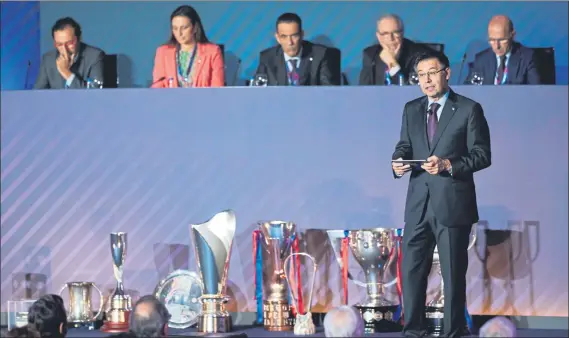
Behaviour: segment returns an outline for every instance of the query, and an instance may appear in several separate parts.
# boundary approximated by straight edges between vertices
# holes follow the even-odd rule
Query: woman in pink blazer
[[[220,87],[224,85],[224,65],[222,52],[219,46],[208,41],[198,13],[190,6],[185,5],[177,8],[171,15],[171,27],[172,31],[170,39],[166,44],[157,48],[155,57],[152,88],[199,87]]]

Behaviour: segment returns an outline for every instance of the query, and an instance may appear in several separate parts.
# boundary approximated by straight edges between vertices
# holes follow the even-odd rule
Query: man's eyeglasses
[[[428,75],[428,77],[432,77],[437,74],[441,72],[442,71],[446,70],[446,68],[443,68],[439,70],[435,70],[424,73],[418,73],[418,78],[421,79],[426,79]]]
[[[378,32],[381,37],[391,36],[394,37],[401,37],[403,33],[403,31],[401,30],[396,30],[398,31],[388,32]]]
[[[76,37],[71,40],[63,43],[58,43],[54,42],[55,47],[59,48],[60,47],[69,47],[73,46],[77,42],[77,38]]]
[[[502,38],[488,38],[488,42],[491,43],[497,43],[502,44],[507,42],[512,39],[511,38],[511,37],[506,37]]]

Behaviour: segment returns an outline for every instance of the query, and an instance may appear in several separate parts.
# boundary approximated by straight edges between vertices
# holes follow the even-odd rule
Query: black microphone
[[[157,83],[158,83],[166,79],[166,77],[164,76],[155,81],[151,83],[150,87],[151,87]]]
[[[31,60],[28,60],[26,72],[24,87],[24,89],[28,89],[28,84],[29,74],[31,66]]]
[[[232,86],[236,86],[236,84],[238,76],[240,69],[241,63],[241,59],[238,58],[237,61],[237,68],[235,72],[233,77]]]
[[[459,85],[461,84],[460,80],[463,69],[464,64],[467,58],[467,52],[465,52],[462,59],[461,64],[457,81],[458,82],[457,85]]]

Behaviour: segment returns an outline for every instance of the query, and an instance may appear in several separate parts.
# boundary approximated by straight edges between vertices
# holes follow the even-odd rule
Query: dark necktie
[[[298,80],[299,78],[297,70],[297,66],[298,60],[296,59],[290,59],[288,61],[290,65],[290,72],[288,73],[290,84],[290,85],[295,86],[299,85],[298,84]]]
[[[439,109],[440,105],[441,104],[436,103],[432,103],[429,110],[428,111],[428,121],[427,130],[429,143],[431,146],[435,133],[436,133],[438,121],[437,116],[437,110]]]
[[[505,68],[506,56],[504,55],[500,57],[500,64],[498,65],[497,80],[497,84],[501,86],[502,82],[504,76]]]

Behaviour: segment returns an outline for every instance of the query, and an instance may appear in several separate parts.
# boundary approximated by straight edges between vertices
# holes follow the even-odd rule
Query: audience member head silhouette
[[[130,318],[130,331],[137,337],[160,337],[167,336],[167,329],[169,320],[171,316],[164,304],[163,304],[155,297],[151,295],[147,295],[140,298],[135,305]]]
[[[63,300],[59,295],[48,294],[43,296],[33,303],[28,312],[28,329],[31,331],[36,331],[43,337],[65,337],[67,333],[67,316]]]
[[[511,338],[516,337],[516,333],[517,333],[515,325],[511,321],[504,317],[495,317],[487,322],[480,328],[479,333],[479,337],[509,337]]]
[[[359,337],[364,335],[364,323],[361,314],[354,307],[342,305],[333,309],[326,314],[323,324],[326,337]]]

